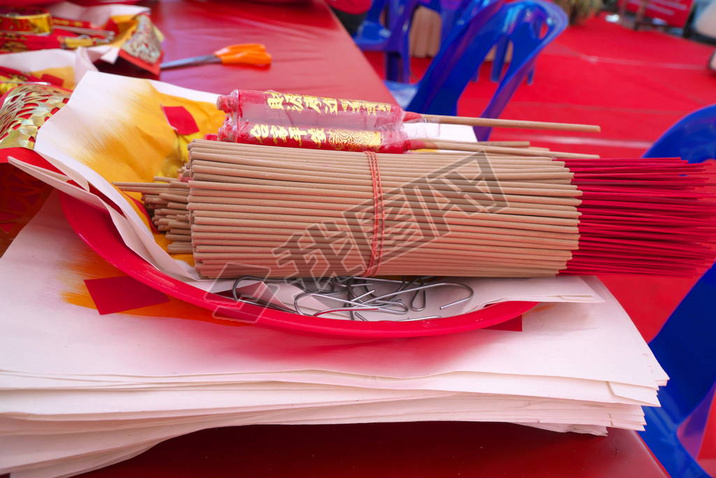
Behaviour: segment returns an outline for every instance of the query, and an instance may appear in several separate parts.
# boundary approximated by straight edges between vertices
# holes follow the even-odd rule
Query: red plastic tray
[[[263,326],[294,331],[347,337],[380,338],[415,337],[447,334],[488,327],[513,319],[535,306],[535,302],[507,302],[493,305],[478,311],[462,315],[445,318],[405,322],[382,321],[378,322],[362,322],[304,316],[243,303],[215,294],[207,292],[167,276],[134,253],[125,245],[111,221],[109,215],[67,195],[62,195],[62,208],[71,226],[90,247],[111,264],[126,274],[155,289],[181,300],[215,312],[215,316]]]

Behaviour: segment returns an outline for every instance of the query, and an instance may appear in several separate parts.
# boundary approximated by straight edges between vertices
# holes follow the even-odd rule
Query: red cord
[[[385,223],[385,213],[383,199],[382,182],[376,153],[371,151],[365,151],[368,161],[372,179],[374,206],[373,223],[373,229],[370,258],[364,274],[366,276],[376,276],[380,267],[383,250]]]

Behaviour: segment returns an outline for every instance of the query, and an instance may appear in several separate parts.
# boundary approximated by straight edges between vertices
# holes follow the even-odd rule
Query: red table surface
[[[166,61],[209,54],[227,45],[246,43],[263,43],[274,60],[268,68],[238,65],[232,66],[213,64],[168,70],[161,73],[160,80],[185,87],[223,94],[235,89],[270,90],[394,103],[392,96],[377,75],[373,74],[370,65],[325,4],[319,1],[280,4],[240,1],[213,1],[209,3],[195,1],[163,0],[152,7],[152,19],[165,36],[164,48]]]
[[[88,478],[151,477],[155,478],[212,477],[330,477],[415,478],[479,477],[580,478],[588,477],[643,478],[667,476],[636,433],[623,430],[612,430],[607,438],[570,434],[566,435],[509,424],[450,422],[422,422],[424,423],[283,426],[265,425],[206,430],[165,442],[131,460],[84,475]]]
[[[167,441],[133,459],[83,475],[88,477],[279,476],[431,476],[628,477],[657,477],[668,476],[635,432],[613,429],[607,437],[555,433],[510,424],[450,422],[301,426],[266,425],[205,430]],[[160,79],[180,86],[224,94],[234,89],[274,89],[279,91],[393,102],[392,98],[380,79],[326,6],[319,1],[296,4],[266,4],[245,2],[168,0],[152,4],[152,18],[165,35],[165,61],[207,54],[228,44],[263,42],[275,60],[268,69],[239,66],[207,65],[166,71]],[[3,165],[1,175],[8,172],[8,165]]]

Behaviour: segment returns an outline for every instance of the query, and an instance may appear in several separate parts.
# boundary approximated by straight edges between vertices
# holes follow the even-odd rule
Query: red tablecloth
[[[420,423],[344,425],[336,426],[254,426],[206,430],[165,442],[134,459],[83,476],[94,478],[193,478],[258,477],[405,478],[497,477],[554,478],[647,478],[667,476],[636,433],[615,429],[605,438],[570,434],[566,435],[508,424],[424,422]]]
[[[213,1],[209,3],[197,1],[163,0],[152,7],[152,19],[165,35],[165,61],[208,54],[226,45],[245,43],[264,43],[274,62],[267,69],[244,66],[204,65],[162,72],[160,79],[181,86],[217,93],[227,93],[235,88],[279,91],[389,102],[394,102],[390,93],[326,5],[320,1],[280,4],[240,1]]]

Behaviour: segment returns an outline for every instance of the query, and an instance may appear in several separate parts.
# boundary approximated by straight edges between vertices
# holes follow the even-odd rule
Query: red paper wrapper
[[[223,141],[250,144],[292,147],[314,149],[324,149],[350,151],[371,151],[385,153],[402,153],[411,146],[405,133],[401,130],[372,131],[305,126],[287,126],[263,123],[252,123],[245,121],[236,124],[229,118],[220,129],[218,133],[218,140]]]
[[[227,118],[235,124],[245,121],[256,123],[290,126],[300,126],[323,127],[369,131],[401,129],[405,113],[399,106],[383,103],[365,101],[282,93],[270,91],[235,90],[228,95],[220,96],[217,102],[218,108],[227,113]]]

